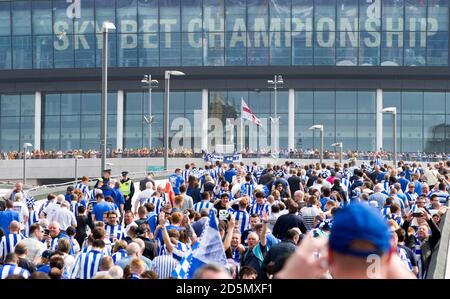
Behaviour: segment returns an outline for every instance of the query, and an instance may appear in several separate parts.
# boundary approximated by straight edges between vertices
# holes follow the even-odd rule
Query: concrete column
[[[202,150],[208,150],[207,145],[208,147],[208,114],[209,94],[208,89],[203,89],[202,92],[202,116],[201,137],[201,146]],[[195,127],[194,130],[196,130]]]
[[[289,89],[289,93],[288,112],[288,148],[290,149],[294,149],[295,145],[295,90],[293,89]]]
[[[122,90],[118,90],[117,95],[117,145],[116,149],[122,149],[123,151],[123,139],[124,119],[124,91]]]
[[[376,92],[376,148],[377,152],[381,148],[383,148],[383,111],[382,113],[383,105],[383,93],[382,89],[377,89]]]
[[[34,127],[35,131],[34,137],[34,141],[33,146],[34,144],[34,149],[39,150],[41,149],[41,120],[42,116],[41,109],[42,97],[42,93],[38,91],[36,92],[35,93],[35,117],[34,121],[35,121]]]

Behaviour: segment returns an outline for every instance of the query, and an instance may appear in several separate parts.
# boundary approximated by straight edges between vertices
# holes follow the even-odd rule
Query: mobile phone
[[[416,218],[424,216],[423,215],[423,213],[421,212],[415,212],[412,214],[414,218],[415,216]]]
[[[44,233],[45,235],[49,235],[49,229],[44,229]]]

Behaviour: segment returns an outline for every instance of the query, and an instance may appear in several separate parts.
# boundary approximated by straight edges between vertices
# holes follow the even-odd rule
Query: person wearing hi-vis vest
[[[126,171],[122,172],[122,178],[120,181],[120,190],[125,198],[124,210],[127,211],[132,209],[132,200],[135,190],[133,182],[129,177],[128,179],[128,173],[129,172]]]

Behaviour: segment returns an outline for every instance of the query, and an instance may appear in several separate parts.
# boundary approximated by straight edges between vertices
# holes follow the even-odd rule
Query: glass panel
[[[20,132],[20,117],[6,117],[4,116],[0,118],[0,134],[1,138],[0,143],[0,148],[4,151],[15,151],[20,150],[19,140]]]
[[[405,66],[426,66],[426,39],[425,41],[426,32],[405,32],[405,36],[404,63]]]
[[[370,91],[358,91],[358,113],[376,113],[376,92]]]
[[[95,39],[94,35],[90,34],[84,35],[74,35],[75,57],[75,68],[84,68],[95,67],[95,47],[96,47],[95,43]]]
[[[381,52],[380,48],[381,40],[381,34],[378,32],[369,32],[361,31],[360,34],[359,62],[359,65],[364,66],[376,66],[380,64],[380,58]]]
[[[34,118],[35,112],[35,95],[33,94],[28,95],[22,94],[21,97],[21,116],[33,116]]]
[[[358,145],[357,149],[360,151],[373,151],[377,150],[376,147],[376,114],[357,114],[358,122],[357,131]],[[352,148],[347,148],[350,150]],[[386,126],[386,124],[383,125]],[[392,141],[392,136],[391,139]]]
[[[108,39],[108,50],[109,48],[108,57],[108,67],[115,67],[117,64],[117,35],[113,34],[109,34]],[[96,51],[96,63],[97,67],[102,67],[103,45],[103,37],[101,34],[97,34],[96,37],[96,42],[97,46]]]
[[[96,28],[96,32],[101,34],[101,30],[103,22],[108,21],[112,23],[116,24],[115,18],[116,20],[115,11],[116,13],[115,4],[116,1],[104,0],[95,0],[95,8]]]
[[[248,32],[247,51],[247,61],[248,65],[269,65],[269,39],[268,32]]]
[[[141,92],[127,92],[125,97],[124,110],[124,114],[128,115],[131,114],[142,114],[143,108],[142,102],[143,100],[143,93]]]
[[[8,70],[6,69],[11,69],[12,65],[11,57],[12,55],[11,43],[11,39],[8,35],[7,37],[0,37],[0,70],[3,69]]]
[[[292,0],[292,26],[291,31],[313,31],[314,6],[314,0]]]
[[[436,34],[432,34],[428,33],[429,35],[427,39],[427,64],[430,66],[448,66],[448,40],[449,36],[447,32],[437,32]]]
[[[185,107],[186,113],[194,113],[194,110],[201,110],[202,108],[202,93],[200,92],[186,92],[185,95]]]
[[[337,91],[336,94],[336,113],[356,113],[357,104],[357,92],[345,91]]]
[[[361,30],[370,31],[379,31],[381,27],[381,1],[375,1],[359,0],[359,14],[360,26]]]
[[[263,113],[273,113],[271,102],[271,95],[270,91],[250,91],[249,94],[249,99],[250,100],[246,101],[250,109],[257,115]]]
[[[336,56],[336,65],[341,66],[354,66],[358,65],[358,39],[359,33],[355,31],[349,32],[337,32]]]
[[[158,32],[158,18],[159,14],[158,5],[158,0],[138,0],[138,12],[139,28],[139,32],[149,33],[150,32]]]
[[[224,31],[224,4],[225,0],[203,0],[203,14],[204,12],[203,19],[203,23],[204,31]]]
[[[445,109],[445,93],[443,92],[425,92],[424,95],[424,114],[442,114]],[[425,119],[425,124],[427,123]]]
[[[405,0],[405,31],[413,31],[426,30],[427,5],[427,1],[419,0]]]
[[[295,146],[297,149],[301,149],[305,150],[314,148],[313,139],[313,132],[309,128],[314,125],[313,120],[313,114],[296,114],[295,123],[296,121],[295,132]]]
[[[69,18],[68,19],[67,12],[68,4],[66,0],[53,0],[53,11],[54,33],[57,34],[63,32],[66,34],[73,34],[73,20]],[[84,6],[84,2],[82,6],[83,7]]]
[[[336,32],[332,31],[334,28],[327,29],[327,31],[320,31],[315,33],[315,37],[314,62],[315,65],[335,65],[336,62],[335,57],[336,53],[335,52],[335,48]]]
[[[57,94],[45,94],[42,101],[43,107],[42,111],[44,111],[44,115],[45,117],[49,115],[61,115],[61,98],[59,93],[55,93]]]
[[[118,33],[137,33],[137,23],[136,19],[137,15],[137,0],[117,0],[117,23]]]
[[[100,149],[100,120],[99,116],[95,115],[82,115],[81,118],[81,148],[84,150]]]
[[[448,0],[428,0],[428,30],[433,30],[436,26],[436,30],[443,31],[448,31],[449,22],[449,10],[448,6],[449,4]]]
[[[32,44],[32,40],[31,36],[12,36],[13,59],[13,69],[32,69],[32,57],[33,53]]]
[[[404,0],[384,0],[380,2],[382,2],[383,22],[383,31],[403,31],[404,27],[403,21],[404,17]]]
[[[83,1],[81,8],[80,15],[80,19],[74,19],[74,34],[78,34],[82,35],[87,33],[88,34],[92,34],[99,31],[101,32],[101,28],[102,24],[97,19],[97,25],[94,17],[94,3],[96,2],[92,1]]]
[[[246,65],[247,57],[247,47],[246,49],[247,42],[246,37],[246,33],[237,31],[237,32],[225,32],[226,38],[226,43],[225,41],[226,46],[225,53],[225,65]]]
[[[115,115],[109,115],[107,121],[107,151],[108,153],[117,148],[117,116]]]
[[[49,68],[53,68],[53,36],[35,36],[34,63],[34,68],[45,69]]]
[[[291,65],[291,51],[290,47],[291,43],[291,32],[281,32],[270,32],[270,65]]]
[[[61,96],[61,115],[79,115],[81,112],[81,98],[80,93],[62,93]]]
[[[422,143],[423,141],[423,136],[422,132],[423,128],[423,115],[400,115],[402,125],[401,126],[401,152],[423,152],[423,147]]]
[[[9,117],[16,116],[20,116],[21,111],[20,96],[19,94],[15,94],[13,95],[2,95],[1,98],[1,106],[0,108],[1,116],[6,116],[4,117],[11,116]]]
[[[42,150],[56,150],[60,149],[60,116],[44,116],[42,124]]]
[[[382,38],[381,57],[381,66],[403,66],[403,52],[404,42],[403,40],[404,36],[404,32],[383,32]]]
[[[180,32],[181,30],[180,23],[181,25],[180,18],[180,0],[160,0],[160,32],[166,32],[170,33],[175,32]]]
[[[33,34],[40,34],[44,35],[53,33],[52,26],[52,1],[32,1],[32,5],[33,13],[32,17],[33,27]]]
[[[140,39],[138,43],[139,47],[139,66],[159,66],[159,42],[157,33],[146,33],[144,34],[139,34],[138,38]]]
[[[203,66],[203,55],[202,50],[203,52],[202,45],[203,41],[201,32],[193,32],[189,33],[182,33],[182,66]]]
[[[247,25],[246,14],[246,0],[226,0],[225,7],[226,20],[225,21],[225,30],[230,32],[234,32],[238,31],[241,35],[245,32],[247,28],[246,23]]]
[[[204,34],[204,66],[224,66],[224,39],[225,37],[223,32],[209,32]]]
[[[268,0],[247,0],[247,13],[248,17],[247,30],[250,31],[267,31],[269,27],[269,23],[268,18],[269,15],[268,10]]]
[[[296,92],[296,106],[295,104],[296,113],[313,113],[314,109],[313,110],[314,104],[314,93],[309,91],[302,91],[300,92]]]
[[[12,1],[12,29],[13,35],[30,35],[32,31],[31,30],[31,6],[30,1]]]
[[[143,123],[141,118],[134,115],[124,115],[124,149],[135,149],[143,147]]]
[[[107,111],[108,115],[116,115],[117,113],[117,94],[118,93],[109,91],[108,93],[107,106]],[[98,97],[101,97],[101,94],[94,94]],[[82,94],[83,98],[85,94]],[[112,118],[108,118],[108,122],[110,119]]]
[[[446,125],[445,120],[445,115],[424,115],[424,151],[429,153],[434,152],[445,152],[446,135],[445,132]]]
[[[181,3],[182,25],[182,32],[202,32],[203,25],[202,20],[203,11],[202,0],[182,0]]]
[[[336,142],[335,135],[335,116],[337,116],[333,113],[334,114],[314,114],[314,125],[318,125],[320,124],[324,126],[323,137],[324,135],[324,149],[329,150],[333,149],[334,148],[330,145]],[[314,147],[319,149],[320,145],[320,140],[319,135],[320,133],[316,130],[314,130]]]
[[[393,120],[392,114],[383,114],[383,150],[385,151],[392,152],[393,150],[393,143],[392,145],[393,137],[393,123],[392,118]],[[401,145],[403,138],[401,134],[403,124],[400,118],[400,114],[398,114],[397,117],[397,151],[404,151],[401,149]]]
[[[181,63],[181,33],[165,33],[160,35],[160,66],[179,66]]]
[[[21,117],[20,120],[20,141],[19,146],[24,144],[25,143],[29,143],[33,144],[34,140],[34,133],[35,135],[34,126],[35,126],[34,121],[35,120],[34,116],[30,117]]]
[[[184,92],[171,92],[170,95],[169,108],[170,114],[175,113],[184,113],[185,111],[185,103]]]
[[[136,67],[138,63],[138,38],[137,34],[133,33],[129,34],[118,34],[117,37],[119,39],[118,52],[118,67]]]
[[[281,113],[288,113],[289,111],[289,96],[288,91],[279,91],[278,89],[277,94],[277,110],[278,114]],[[271,109],[272,113],[274,111],[275,103],[275,97],[274,92],[270,92],[271,102]]]
[[[357,149],[357,124],[356,120],[357,114],[336,114],[336,142],[342,142],[346,149]],[[335,147],[331,147],[333,151]]]
[[[11,6],[10,2],[0,2],[0,35],[10,35],[11,33],[11,17],[10,12]]]
[[[54,64],[55,68],[74,68],[74,58],[73,35],[66,35],[64,36],[54,36]]]
[[[316,91],[314,94],[314,112],[317,113],[335,113],[335,92],[333,91]]]
[[[292,65],[313,65],[313,56],[314,52],[313,45],[313,32],[292,32]]]
[[[406,113],[417,114],[422,113],[423,109],[423,92],[402,92],[402,113]]]
[[[61,117],[61,150],[66,151],[74,149],[80,149],[80,134],[81,130],[80,121],[80,115],[71,115],[67,116]]]
[[[395,107],[397,108],[397,112],[400,112],[401,106],[401,93],[399,92],[383,92],[383,106],[384,108],[391,107]]]

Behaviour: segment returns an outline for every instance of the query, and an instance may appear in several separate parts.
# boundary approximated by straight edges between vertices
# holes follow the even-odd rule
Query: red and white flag
[[[241,113],[241,117],[250,121],[258,126],[262,126],[262,124],[261,122],[251,110],[245,102],[243,98],[241,98],[241,104],[242,108]]]

